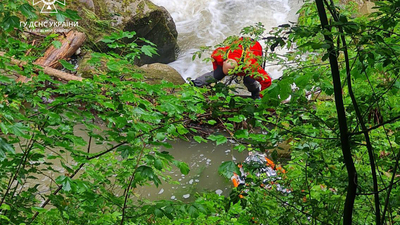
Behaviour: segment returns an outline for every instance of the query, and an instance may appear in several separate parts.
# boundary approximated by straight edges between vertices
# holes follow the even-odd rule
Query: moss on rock
[[[103,36],[108,35],[116,30],[131,31],[135,31],[137,36],[148,40],[156,44],[159,54],[152,57],[148,57],[144,55],[136,63],[139,65],[158,62],[167,63],[174,61],[178,50],[177,39],[178,35],[174,21],[166,9],[158,6],[147,0],[102,0],[94,1],[92,6],[86,2],[91,0],[80,0],[84,2],[78,2],[74,7],[82,18],[80,22],[81,30],[87,34],[89,42],[89,47],[95,50],[111,51],[107,46],[99,42]]]

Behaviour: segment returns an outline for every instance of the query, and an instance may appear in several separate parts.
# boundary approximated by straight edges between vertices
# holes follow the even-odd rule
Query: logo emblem
[[[33,5],[36,5],[40,3],[43,3],[43,6],[41,10],[41,13],[56,13],[58,12],[56,7],[55,4],[56,2],[60,4],[65,6],[65,0],[33,0]]]

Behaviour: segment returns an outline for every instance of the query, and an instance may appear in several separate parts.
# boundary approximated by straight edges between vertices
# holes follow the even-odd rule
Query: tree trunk
[[[63,59],[67,59],[71,57],[78,49],[82,45],[86,38],[85,34],[77,31],[70,31],[65,36],[61,36],[56,40],[62,43],[61,48],[55,48],[53,44],[48,48],[44,54],[44,56],[36,60],[35,64],[45,67],[48,66],[56,69],[61,67],[59,60]]]
[[[330,63],[334,89],[335,103],[337,112],[340,131],[340,136],[342,152],[344,158],[344,162],[347,170],[348,176],[348,182],[347,193],[344,207],[343,218],[343,224],[348,225],[352,224],[352,216],[354,207],[354,203],[356,195],[357,183],[357,174],[351,152],[350,143],[345,111],[342,93],[339,66],[337,57],[338,53],[334,48],[332,37],[328,35],[324,35],[326,43],[330,45],[328,49]],[[325,10],[323,0],[316,0],[316,3],[322,27],[322,29],[326,29],[330,32],[327,15]]]

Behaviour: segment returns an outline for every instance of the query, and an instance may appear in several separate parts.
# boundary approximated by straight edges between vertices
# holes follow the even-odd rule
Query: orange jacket
[[[213,66],[214,70],[219,66],[223,66],[223,62],[228,59],[232,59],[236,61],[240,66],[240,62],[243,62],[243,72],[236,74],[239,76],[243,76],[248,75],[253,78],[257,80],[261,85],[261,91],[270,86],[271,84],[271,79],[267,72],[261,67],[257,60],[263,56],[262,47],[259,42],[255,41],[253,45],[245,49],[243,47],[240,43],[243,39],[242,37],[237,41],[232,43],[230,46],[220,47],[214,50],[211,56],[213,60]]]

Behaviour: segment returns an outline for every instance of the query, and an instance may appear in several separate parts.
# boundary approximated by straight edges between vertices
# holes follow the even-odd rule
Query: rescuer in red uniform
[[[232,43],[224,47],[220,47],[214,50],[211,56],[214,70],[199,77],[192,81],[193,85],[200,87],[221,80],[227,75],[231,75],[244,76],[243,81],[249,92],[251,92],[252,98],[257,99],[260,95],[260,89],[257,80],[261,86],[261,91],[270,86],[271,84],[271,79],[267,72],[260,66],[262,55],[262,47],[260,43],[249,38],[245,38],[241,37],[236,40],[232,41]]]

